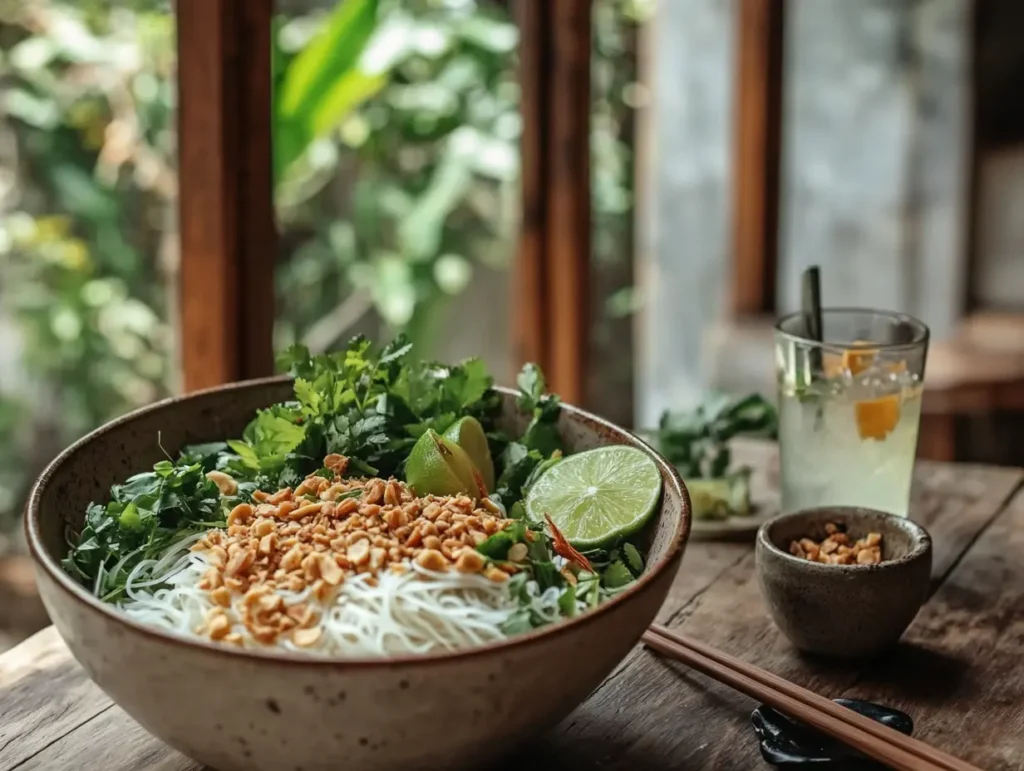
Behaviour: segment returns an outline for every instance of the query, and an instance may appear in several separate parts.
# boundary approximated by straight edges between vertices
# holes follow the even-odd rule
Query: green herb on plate
[[[738,398],[723,394],[715,394],[693,411],[663,412],[658,429],[647,434],[659,451],[678,469],[690,492],[694,517],[698,519],[726,519],[731,516],[747,516],[751,513],[750,494],[750,471],[745,467],[730,469],[732,460],[729,442],[738,436],[776,438],[778,428],[778,417],[775,407],[758,394]]]

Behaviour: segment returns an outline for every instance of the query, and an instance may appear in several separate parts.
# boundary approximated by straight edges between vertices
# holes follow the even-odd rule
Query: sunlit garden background
[[[482,353],[501,378],[510,364],[507,289],[519,223],[519,87],[516,76],[518,33],[510,3],[472,0],[348,0],[343,3],[279,0],[275,40],[275,173],[281,247],[277,270],[276,346],[300,340],[318,350],[337,345],[358,331],[381,337],[405,329],[425,353],[452,356]],[[178,256],[176,210],[175,22],[168,3],[157,0],[0,0],[0,357],[0,551],[17,549],[15,524],[32,478],[64,445],[113,416],[177,391],[175,319]],[[594,10],[592,149],[595,283],[594,345],[611,347],[634,302],[629,288],[632,230],[632,106],[640,96],[636,78],[636,31],[647,5],[636,0],[597,0]],[[487,315],[476,324],[465,324],[467,314]]]

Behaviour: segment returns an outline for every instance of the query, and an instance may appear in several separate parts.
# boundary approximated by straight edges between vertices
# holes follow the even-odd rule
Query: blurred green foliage
[[[353,325],[369,313],[393,330],[404,328],[421,347],[429,349],[445,298],[460,294],[469,285],[474,260],[504,267],[511,258],[518,218],[519,137],[521,132],[516,74],[517,27],[500,7],[473,1],[380,0],[373,33],[366,35],[367,0],[349,0],[332,13],[321,39],[307,42],[316,22],[300,17],[283,24],[277,37],[280,66],[276,157],[278,169],[277,209],[290,259],[279,268],[278,346],[303,339],[312,349],[326,348],[349,335]],[[344,39],[351,48],[364,44],[359,56],[340,61],[327,43]],[[316,82],[321,99],[308,100]]]
[[[18,511],[29,481],[62,446],[97,424],[176,389],[174,325],[178,263],[175,155],[175,26],[168,0],[0,0],[0,438],[0,525]],[[440,308],[470,287],[475,263],[505,268],[512,258],[519,215],[519,87],[516,78],[518,31],[503,2],[480,0],[289,0],[274,33],[276,207],[282,240],[277,272],[277,346],[301,340],[315,350],[331,347],[358,329],[389,333],[404,329],[426,351],[439,332]],[[632,192],[630,132],[632,49],[628,41],[644,9],[639,0],[595,1],[593,161],[594,165],[595,259],[628,261]]]

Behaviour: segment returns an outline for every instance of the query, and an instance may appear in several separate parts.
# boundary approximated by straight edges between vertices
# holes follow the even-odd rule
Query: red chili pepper
[[[481,499],[488,497],[488,491],[480,473],[474,466],[473,475],[478,491],[480,500]]]
[[[549,515],[545,512],[544,516],[552,532],[553,546],[556,553],[571,562],[574,562],[584,569],[590,572],[594,572],[592,567],[587,558],[572,546],[557,527]]]

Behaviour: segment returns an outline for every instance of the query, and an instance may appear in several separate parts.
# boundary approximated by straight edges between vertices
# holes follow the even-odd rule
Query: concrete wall
[[[652,106],[643,117],[638,160],[638,210],[636,279],[645,302],[637,320],[637,424],[651,425],[664,405],[696,401],[703,387],[701,376],[702,336],[709,323],[723,313],[729,252],[728,211],[731,136],[734,2],[730,0],[661,0],[642,44],[647,47],[647,71],[642,76],[653,92]]]
[[[921,316],[940,338],[950,332],[962,309],[969,132],[969,4],[963,0],[789,0],[786,34],[781,224],[777,308],[784,312],[799,305],[799,275],[808,264],[822,265],[824,301],[829,305],[854,304],[902,310]],[[649,36],[649,79],[655,105],[645,125],[637,270],[647,302],[638,326],[638,420],[649,424],[664,407],[691,404],[728,369],[730,388],[754,387],[764,382],[760,363],[748,381],[736,377],[749,353],[730,346],[724,309],[729,269],[730,147],[735,3],[728,0],[661,0]],[[761,352],[769,369],[772,358],[769,335]]]
[[[939,338],[948,334],[961,311],[962,271],[966,232],[966,169],[969,140],[968,4],[960,0],[857,0],[792,0],[789,7],[785,77],[782,225],[778,290],[778,309],[791,310],[799,305],[799,275],[809,263],[823,266],[823,299],[829,305],[865,305],[902,310],[922,317]]]

